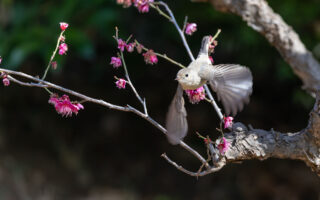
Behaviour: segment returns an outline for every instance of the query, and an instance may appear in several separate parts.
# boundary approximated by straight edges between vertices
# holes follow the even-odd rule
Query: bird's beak
[[[178,77],[176,77],[175,80],[178,81],[181,79]]]

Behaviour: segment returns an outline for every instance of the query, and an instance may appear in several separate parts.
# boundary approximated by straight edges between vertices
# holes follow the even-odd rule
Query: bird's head
[[[196,89],[198,88],[201,81],[201,79],[195,70],[189,68],[185,68],[178,71],[176,79],[178,81],[184,90],[189,89],[187,90]]]

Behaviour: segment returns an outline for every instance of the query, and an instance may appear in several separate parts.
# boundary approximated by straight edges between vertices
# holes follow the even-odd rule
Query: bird
[[[238,112],[242,110],[245,104],[249,103],[249,98],[252,93],[252,75],[250,69],[244,66],[237,64],[224,64],[212,65],[212,64],[209,58],[209,48],[211,44],[212,36],[203,36],[200,50],[196,59],[189,64],[187,68],[184,68],[178,71],[176,79],[179,83],[174,97],[169,107],[166,118],[167,138],[170,144],[177,145],[185,137],[188,131],[187,114],[185,107],[185,104],[183,96],[183,90],[194,90],[208,83],[213,91],[215,92],[219,101],[221,101],[224,108],[225,115],[229,116],[230,115],[235,116]]]

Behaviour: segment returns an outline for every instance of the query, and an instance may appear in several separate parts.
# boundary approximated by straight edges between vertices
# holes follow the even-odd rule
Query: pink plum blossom
[[[78,103],[74,104],[73,104],[78,110],[83,109],[84,109],[84,106],[82,104]]]
[[[10,80],[6,77],[7,78],[3,78],[3,85],[5,86],[9,86],[10,84]]]
[[[153,0],[133,0],[134,4],[134,6],[138,8],[139,12],[144,13],[150,12],[149,11],[149,4],[155,1]]]
[[[2,62],[2,57],[0,55],[0,65]]]
[[[120,89],[125,89],[126,84],[126,80],[125,80],[121,78],[116,81],[116,86]]]
[[[61,55],[66,54],[66,53],[68,50],[68,45],[65,43],[61,43],[59,46],[59,55]]]
[[[233,121],[233,117],[229,116],[227,117],[225,117],[223,118],[224,122],[224,127],[225,129],[231,127],[232,127]]]
[[[50,104],[54,105],[55,108],[58,113],[59,114],[60,114],[64,117],[71,117],[73,113],[77,115],[79,110],[84,109],[84,106],[81,104],[77,102],[75,103],[71,102],[68,96],[67,95],[63,95],[62,98],[55,94],[52,94],[48,102]]]
[[[195,23],[187,23],[186,27],[185,32],[187,35],[192,35],[196,30],[197,32],[197,24]]]
[[[221,138],[219,145],[218,143],[218,148],[221,155],[225,155],[226,151],[229,149],[230,143],[231,142],[229,142],[224,138],[226,137],[222,137],[222,140]]]
[[[111,60],[110,64],[112,64],[114,68],[117,68],[121,66],[122,64],[121,59],[118,57],[112,57]]]
[[[121,39],[118,39],[117,43],[118,41],[118,49],[121,49],[119,50],[123,52],[126,46],[126,42]]]
[[[60,27],[62,31],[66,30],[68,28],[69,24],[64,22],[60,22]]]
[[[135,43],[130,43],[126,45],[126,48],[128,52],[133,52],[134,51]]]
[[[156,55],[153,50],[149,50],[145,53],[143,53],[144,59],[147,64],[151,64],[152,65],[157,63],[158,61],[158,59]]]
[[[189,98],[189,101],[193,104],[198,103],[202,100],[205,99],[205,91],[203,87],[203,86],[199,87],[198,89],[194,90],[185,90],[186,93]]]
[[[2,78],[3,85],[5,86],[9,86],[10,84],[10,80],[8,78],[6,73],[2,72],[1,71],[0,78]]]
[[[139,54],[142,53],[143,48],[144,46],[140,44],[139,43],[136,47],[137,51]]]

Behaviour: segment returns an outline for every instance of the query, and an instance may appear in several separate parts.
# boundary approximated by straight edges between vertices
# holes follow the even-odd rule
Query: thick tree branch
[[[200,0],[210,2],[217,10],[224,12],[229,12],[240,16],[252,28],[263,35],[268,40],[271,45],[275,46],[284,59],[292,68],[295,74],[302,80],[304,85],[303,88],[312,93],[320,89],[320,63],[315,59],[310,51],[308,51],[300,39],[297,33],[276,13],[269,6],[265,0]],[[200,1],[198,0],[192,0],[195,1]]]
[[[208,174],[216,172],[223,168],[225,165],[236,162],[255,159],[264,160],[270,158],[275,158],[295,160],[299,160],[303,161],[315,172],[320,176],[320,133],[319,129],[320,121],[320,98],[318,97],[313,110],[310,113],[309,125],[304,129],[295,133],[282,133],[272,130],[268,131],[259,129],[248,128],[241,123],[235,123],[232,128],[232,131],[224,135],[227,141],[231,144],[225,155],[220,157],[214,162],[214,166],[203,171],[195,172],[188,171],[165,155],[162,155],[167,161],[179,170],[189,175],[198,177],[199,176],[204,176]],[[213,156],[215,154],[214,148],[209,148]],[[216,140],[216,145],[219,143],[221,138]]]
[[[316,126],[319,126],[320,121],[319,107],[315,106],[317,110],[313,109],[310,114],[309,125],[307,128],[295,133],[281,133],[273,130],[267,131],[259,129],[254,129],[248,130],[242,123],[235,123],[232,132],[225,134],[225,136],[232,145],[225,155],[226,163],[254,159],[264,160],[271,157],[276,158],[298,160],[302,160],[316,172],[320,177],[320,139],[316,137],[315,131],[319,135],[319,127],[317,131],[313,125],[316,121]],[[316,105],[319,105],[319,99],[318,97]]]

